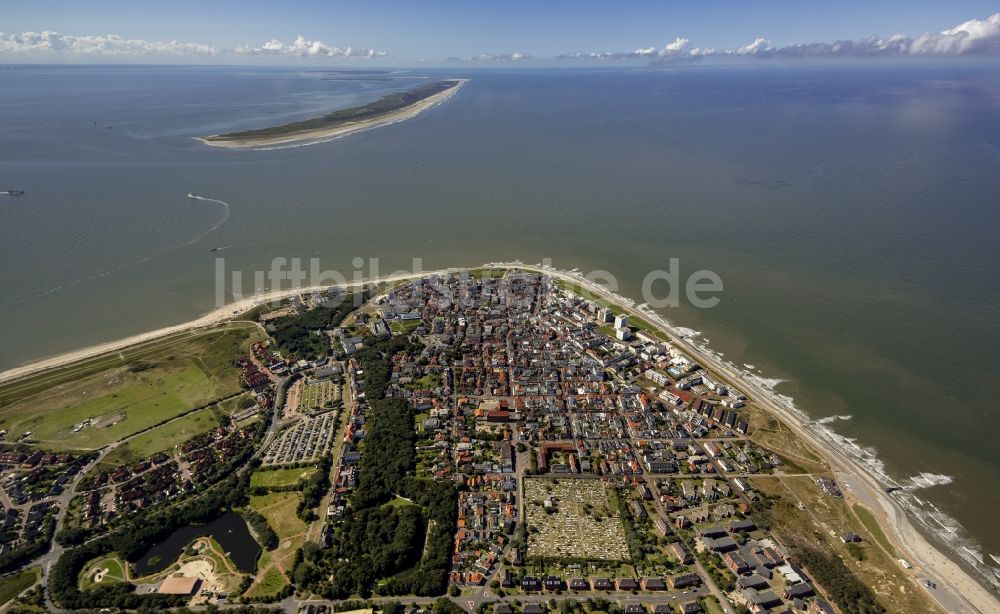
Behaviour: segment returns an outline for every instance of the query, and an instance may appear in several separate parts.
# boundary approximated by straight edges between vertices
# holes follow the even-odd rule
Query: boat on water
[[[11,196],[15,196],[24,195],[25,192],[22,190],[11,189],[3,192],[1,193]]]
[[[200,198],[200,196],[192,192],[189,192],[187,195],[188,198]]]

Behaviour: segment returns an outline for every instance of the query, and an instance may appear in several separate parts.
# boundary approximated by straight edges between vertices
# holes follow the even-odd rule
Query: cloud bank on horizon
[[[848,57],[941,57],[983,55],[1000,55],[1000,12],[982,20],[973,19],[941,32],[925,33],[916,37],[896,34],[886,39],[875,37],[858,40],[796,44],[774,47],[768,39],[759,37],[747,45],[734,49],[715,50],[693,46],[687,38],[679,37],[662,48],[648,47],[625,52],[572,52],[561,54],[558,58],[574,60],[619,60],[640,59],[663,62],[696,60],[713,57],[730,58],[741,57],[773,58]]]
[[[469,57],[449,57],[447,61],[454,62],[465,62],[469,61],[482,62],[517,62],[530,60],[534,59],[532,55],[521,52],[510,52],[512,53],[499,54],[481,53],[475,56]]]
[[[300,36],[292,43],[286,44],[276,39],[271,39],[259,47],[245,46],[222,48],[207,44],[172,41],[150,41],[139,39],[128,39],[114,34],[80,36],[66,35],[56,32],[45,31],[8,34],[0,32],[0,53],[53,53],[86,56],[214,56],[218,57],[267,56],[314,58],[372,58],[386,56],[385,52],[367,48],[342,47],[329,46],[320,41],[312,41]]]
[[[915,37],[898,34],[886,38],[874,37],[858,40],[790,44],[777,47],[761,36],[745,46],[731,49],[714,49],[695,46],[688,38],[680,37],[660,48],[648,47],[627,51],[582,52],[576,51],[560,54],[554,59],[599,61],[608,60],[642,60],[650,62],[672,62],[695,61],[707,58],[791,58],[944,57],[1000,55],[1000,12],[983,19],[973,19],[943,31],[925,33]],[[222,47],[203,43],[130,39],[115,34],[78,36],[44,31],[15,34],[0,33],[0,54],[23,55],[59,55],[84,57],[107,56],[137,57],[174,56],[234,58],[257,57],[368,59],[387,57],[387,52],[368,48],[330,46],[320,41],[298,36],[294,42],[287,44],[274,38],[259,46]],[[538,59],[525,51],[502,54],[483,53],[470,57],[450,57],[449,61],[501,62],[518,62]]]

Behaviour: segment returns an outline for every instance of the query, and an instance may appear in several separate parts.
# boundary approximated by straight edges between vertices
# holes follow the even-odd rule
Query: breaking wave
[[[771,400],[795,416],[816,435],[836,447],[868,471],[883,487],[896,489],[892,496],[901,505],[908,515],[938,542],[973,569],[995,590],[1000,590],[1000,568],[987,563],[980,545],[966,533],[960,523],[934,504],[917,496],[919,490],[950,484],[954,479],[950,476],[926,472],[900,481],[890,475],[874,447],[861,444],[855,439],[837,433],[828,425],[851,419],[850,415],[830,416],[814,420],[797,406],[793,397],[774,391],[785,380],[764,377],[754,365],[746,364],[741,367],[723,358],[722,354],[710,347],[700,331],[674,325],[648,307],[641,310],[653,322],[666,328],[685,342],[710,355],[748,381],[768,391]],[[1000,557],[990,554],[989,559],[1000,565]]]
[[[950,484],[954,481],[953,477],[947,475],[924,472],[915,476],[911,476],[908,480],[907,488],[914,489],[930,488],[931,487]]]
[[[852,419],[853,416],[849,415],[834,415],[822,418],[815,421],[816,424],[829,424],[838,421],[846,421]]]
[[[688,339],[692,339],[697,337],[701,335],[701,332],[690,328],[682,327],[673,327],[675,334]]]

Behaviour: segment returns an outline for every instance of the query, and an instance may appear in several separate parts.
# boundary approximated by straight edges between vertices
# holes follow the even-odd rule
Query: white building
[[[648,369],[644,372],[644,376],[649,380],[661,386],[665,386],[668,385],[669,381],[665,374],[659,372],[652,369]]]
[[[614,326],[616,329],[620,328],[624,328],[628,327],[628,316],[624,314],[620,314],[615,316],[614,322]]]

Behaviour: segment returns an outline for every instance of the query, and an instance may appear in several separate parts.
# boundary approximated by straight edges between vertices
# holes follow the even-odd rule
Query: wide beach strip
[[[462,79],[449,79],[425,85],[406,91],[389,94],[368,104],[332,112],[319,117],[266,128],[201,137],[197,139],[210,146],[232,148],[251,148],[327,139],[412,118],[421,112],[445,100],[455,93],[466,80]]]

